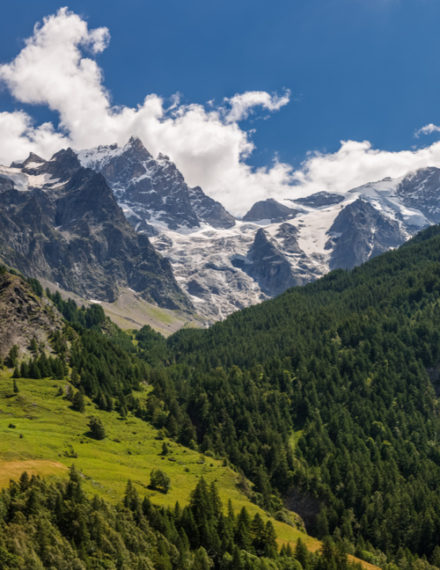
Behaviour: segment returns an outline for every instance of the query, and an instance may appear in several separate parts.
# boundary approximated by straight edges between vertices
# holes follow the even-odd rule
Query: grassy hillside
[[[220,461],[184,447],[172,441],[159,437],[159,432],[145,422],[130,415],[124,420],[115,412],[106,412],[99,410],[88,400],[84,414],[72,410],[68,401],[58,394],[60,389],[65,391],[67,384],[65,380],[43,379],[17,379],[18,393],[14,394],[10,373],[3,371],[0,375],[0,486],[7,487],[11,478],[17,479],[25,469],[30,474],[62,476],[73,463],[82,474],[84,489],[91,494],[95,494],[115,503],[121,500],[128,480],[132,481],[141,496],[147,495],[155,504],[173,507],[177,500],[182,506],[188,502],[190,494],[202,475],[208,483],[216,481],[220,496],[225,506],[230,498],[237,513],[244,505],[252,516],[258,511],[266,521],[265,513],[250,501],[239,488],[248,484],[234,471]],[[289,542],[294,546],[298,538],[302,539],[310,550],[314,551],[320,548],[321,543],[299,530],[279,521],[272,520],[280,543]],[[171,478],[171,488],[167,494],[148,489],[151,470],[159,468]],[[87,424],[89,415],[99,417],[104,424],[107,436],[103,441],[97,441],[87,436],[89,429]],[[161,456],[162,446],[165,440],[170,451],[165,457]]]

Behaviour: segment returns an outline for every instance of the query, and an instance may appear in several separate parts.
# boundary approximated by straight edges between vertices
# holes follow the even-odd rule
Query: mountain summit
[[[351,268],[391,248],[395,248],[420,230],[440,221],[440,169],[424,168],[400,178],[372,182],[344,193],[319,192],[305,197],[280,200],[269,199],[255,203],[243,219],[236,219],[199,187],[189,187],[175,164],[165,155],[152,156],[139,138],[132,137],[124,146],[110,145],[77,152],[64,148],[47,161],[33,154],[23,162],[0,168],[0,196],[3,201],[0,235],[3,260],[29,274],[58,283],[65,289],[96,299],[115,300],[122,287],[129,287],[147,299],[167,307],[193,307],[208,323],[221,319],[234,311],[277,295],[292,285],[301,285],[337,268]],[[174,278],[187,296],[187,301]]]
[[[222,205],[205,194],[200,187],[190,188],[186,183],[183,176],[169,157],[159,154],[155,159],[144,146],[139,138],[132,137],[125,146],[121,147],[117,145],[101,146],[95,149],[80,151],[79,156],[82,165],[102,173],[113,190],[128,219],[137,230],[154,234],[153,226],[159,225],[164,228],[172,230],[198,228],[205,222],[216,228],[229,228],[235,225],[235,218],[226,211]]]

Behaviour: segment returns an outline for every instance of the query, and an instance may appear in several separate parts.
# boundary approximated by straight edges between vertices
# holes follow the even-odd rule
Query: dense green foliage
[[[198,484],[187,507],[181,508],[178,503],[173,510],[156,507],[145,497],[142,501],[132,483],[128,482],[123,501],[115,507],[96,497],[90,500],[81,490],[81,475],[72,467],[68,481],[48,482],[24,473],[18,483],[11,482],[9,489],[0,494],[0,567],[5,570],[56,568],[61,570],[108,569],[134,570],[206,570],[210,568],[226,570],[285,570],[350,568],[345,555],[328,543],[320,557],[309,555],[299,543],[295,557],[290,548],[283,548],[282,553],[277,553],[274,530],[270,522],[264,523],[258,514],[251,520],[245,509],[237,516],[230,510],[225,516],[215,485],[208,486],[202,478]]]
[[[133,390],[139,388],[139,381],[147,379],[147,365],[134,355],[135,351],[131,338],[108,321],[100,305],[92,305],[88,308],[78,307],[74,301],[62,299],[59,293],[51,294],[45,291],[68,322],[63,333],[57,332],[53,335],[51,341],[53,349],[57,356],[48,356],[36,346],[33,351],[35,355],[29,360],[23,360],[14,373],[15,377],[36,378],[53,377],[62,379],[68,372],[68,367],[71,367],[71,381],[93,400],[101,409],[110,410],[116,408],[125,416],[128,410],[135,407],[136,403],[131,396]],[[78,401],[81,397],[77,396],[72,406],[80,412],[83,407]]]
[[[170,487],[170,478],[162,471],[158,469],[153,469],[150,474],[150,483],[149,487],[152,489],[155,489],[165,493],[167,493]]]
[[[101,325],[105,322],[105,315],[101,306],[97,304],[93,304],[89,307],[78,307],[74,300],[70,299],[66,300],[63,299],[58,291],[52,294],[47,288],[46,290],[46,294],[52,301],[67,321],[71,323],[88,329],[94,327]]]
[[[89,421],[88,426],[90,430],[90,436],[95,439],[100,440],[104,439],[106,436],[104,425],[100,419],[93,416],[92,416]]]
[[[70,324],[53,345],[58,357],[52,359],[70,368],[72,384],[92,398],[103,410],[117,408],[123,417],[129,409],[187,446],[226,457],[256,484],[251,496],[261,505],[282,517],[282,501],[304,517],[308,530],[322,538],[331,535],[360,557],[381,551],[404,568],[427,567],[440,564],[440,423],[438,394],[440,384],[440,227],[429,229],[403,247],[351,271],[336,271],[306,287],[291,289],[278,298],[240,312],[206,330],[183,330],[167,340],[145,326],[134,338],[108,325],[101,308],[80,308],[56,295],[50,296]],[[148,398],[138,399],[133,393],[145,381],[154,387]],[[190,544],[194,551],[205,544]]]
[[[360,552],[369,544],[395,558],[401,556],[404,548],[434,561],[437,557],[440,532],[440,424],[436,392],[440,370],[440,228],[432,228],[399,250],[384,255],[350,272],[337,271],[307,287],[291,289],[276,299],[235,314],[207,330],[183,330],[169,339],[166,359],[174,363],[150,375],[158,405],[164,401],[169,414],[150,414],[150,418],[186,445],[196,445],[226,456],[255,482],[262,504],[274,507],[271,490],[278,490],[294,510],[303,511],[309,530],[322,537],[331,534],[341,535]]]

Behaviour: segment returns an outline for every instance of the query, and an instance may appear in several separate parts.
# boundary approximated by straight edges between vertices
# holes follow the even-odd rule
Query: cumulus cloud
[[[177,94],[169,105],[158,94],[148,94],[137,107],[113,106],[103,83],[102,73],[93,56],[107,47],[110,35],[106,28],[89,29],[83,18],[63,7],[56,14],[46,17],[26,42],[22,50],[12,62],[0,65],[0,80],[21,103],[46,105],[60,116],[58,129],[51,124],[34,125],[30,116],[23,111],[0,113],[0,164],[23,158],[31,151],[48,158],[57,149],[70,145],[77,150],[116,142],[124,145],[130,136],[138,136],[153,154],[164,152],[176,163],[190,185],[201,185],[209,195],[219,200],[234,213],[240,215],[254,202],[268,197],[291,198],[320,190],[342,191],[369,181],[389,176],[399,176],[411,169],[429,165],[440,165],[440,142],[419,150],[393,153],[373,149],[369,142],[343,141],[338,151],[330,154],[310,153],[299,169],[295,170],[288,164],[275,161],[266,167],[253,169],[245,162],[254,150],[252,133],[239,124],[258,108],[273,113],[289,103],[290,93],[286,91],[280,95],[259,91],[237,94],[218,105],[182,104]]]
[[[79,16],[62,7],[57,14],[45,18],[42,25],[35,26],[33,36],[27,40],[25,46],[13,62],[0,66],[0,78],[7,86],[14,97],[24,103],[48,105],[50,109],[60,113],[61,125],[73,138],[78,135],[75,131],[85,131],[88,120],[96,114],[96,120],[103,119],[111,112],[108,95],[102,85],[101,71],[95,61],[83,56],[81,49],[88,48],[93,53],[97,53],[105,49],[109,36],[108,30],[101,28],[89,31],[86,23]]]
[[[369,182],[378,180],[388,177],[399,177],[410,171],[429,166],[440,166],[440,142],[436,142],[430,146],[415,150],[405,150],[396,152],[374,149],[369,141],[350,141],[341,141],[340,148],[334,153],[310,153],[300,169],[294,172],[292,177],[297,185],[298,193],[305,195],[323,189],[331,191],[344,191]]]
[[[12,160],[23,158],[31,152],[37,152],[44,156],[50,156],[58,150],[70,142],[60,133],[55,132],[53,125],[49,123],[44,123],[36,127],[33,125],[31,117],[21,111],[14,112],[0,112],[0,164],[9,164]]]

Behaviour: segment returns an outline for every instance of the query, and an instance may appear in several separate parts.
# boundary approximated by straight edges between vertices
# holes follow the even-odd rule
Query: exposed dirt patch
[[[56,474],[60,475],[62,472],[67,470],[66,466],[56,461],[44,460],[0,461],[0,487],[8,487],[10,479],[17,480],[25,470],[30,475],[39,475],[43,476]]]

